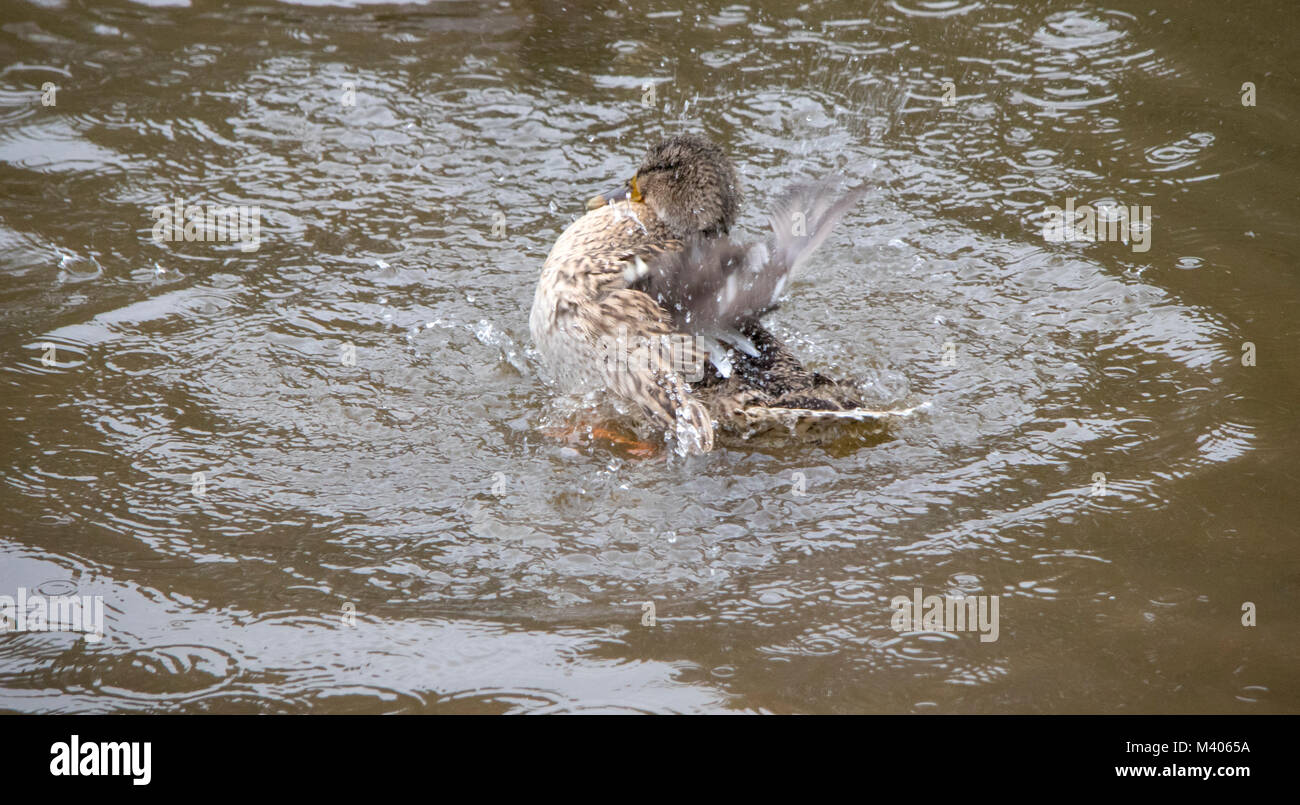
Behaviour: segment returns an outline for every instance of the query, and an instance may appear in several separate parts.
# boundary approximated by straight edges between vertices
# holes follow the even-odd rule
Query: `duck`
[[[809,370],[760,320],[775,309],[809,257],[866,191],[860,186],[839,194],[839,177],[794,184],[778,195],[769,218],[772,232],[763,242],[739,243],[729,237],[743,202],[738,174],[722,148],[701,134],[685,133],[663,138],[650,147],[631,178],[587,201],[587,212],[562,231],[542,266],[529,319],[529,329],[546,377],[567,391],[603,390],[629,406],[682,455],[708,453],[723,435],[743,439],[774,428],[799,435],[832,421],[878,421],[883,413],[865,408],[855,386]]]

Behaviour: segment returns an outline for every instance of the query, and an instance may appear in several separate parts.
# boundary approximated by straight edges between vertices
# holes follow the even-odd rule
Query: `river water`
[[[735,4],[480,2],[377,5],[50,2],[0,4],[0,507],[0,597],[82,595],[102,601],[104,640],[37,628],[0,635],[0,710],[24,712],[1296,712],[1300,581],[1297,427],[1300,179],[1299,21],[1290,4],[1114,0],[1008,4],[968,0]],[[926,406],[884,438],[728,446],[701,457],[642,457],[572,424],[618,417],[607,405],[563,398],[543,382],[526,324],[537,275],[550,246],[591,195],[628,176],[654,138],[682,130],[705,132],[733,156],[747,191],[740,236],[761,236],[767,204],[785,184],[838,170],[872,188],[819,253],[770,326],[818,371],[859,380],[865,399],[880,407]],[[895,600],[919,595],[997,597],[997,633],[894,627]],[[1149,210],[1128,241],[1046,239],[1049,206]],[[241,242],[158,239],[176,204],[244,209]]]

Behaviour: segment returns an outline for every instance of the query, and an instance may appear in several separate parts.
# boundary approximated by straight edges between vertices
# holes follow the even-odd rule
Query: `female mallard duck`
[[[650,149],[634,176],[615,191],[592,198],[588,213],[561,233],[542,269],[530,317],[531,335],[548,370],[560,384],[573,389],[603,388],[636,405],[653,425],[675,436],[681,453],[711,451],[716,429],[745,435],[779,424],[797,430],[829,419],[874,420],[880,413],[863,410],[854,390],[804,368],[791,352],[758,322],[761,316],[775,307],[792,275],[862,195],[859,188],[834,201],[834,181],[795,186],[781,196],[771,217],[773,232],[766,244],[738,245],[726,237],[739,210],[741,196],[735,170],[720,148],[702,137],[687,134],[664,139]]]

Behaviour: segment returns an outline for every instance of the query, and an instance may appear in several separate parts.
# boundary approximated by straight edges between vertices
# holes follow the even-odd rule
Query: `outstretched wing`
[[[754,320],[776,307],[790,280],[800,270],[814,250],[826,240],[835,224],[859,201],[866,188],[858,187],[837,196],[838,177],[831,176],[819,182],[794,185],[780,195],[769,218],[773,230],[766,243],[738,244],[726,238],[688,240],[680,250],[659,255],[650,260],[633,260],[626,278],[629,287],[642,290],[670,315],[676,329],[703,337],[720,372],[729,373],[721,345],[733,346],[749,355],[756,355],[755,346],[741,333],[743,323]]]

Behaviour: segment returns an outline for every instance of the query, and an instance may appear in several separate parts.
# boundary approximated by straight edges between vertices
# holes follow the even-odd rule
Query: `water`
[[[106,640],[50,631],[0,636],[0,709],[25,712],[1297,712],[1297,335],[1297,21],[1286,4],[936,2],[870,4],[658,5],[452,2],[393,6],[6,3],[0,13],[0,320],[3,439],[0,591],[103,597]],[[884,407],[930,404],[884,441],[734,446],[694,459],[643,459],[568,424],[618,417],[608,405],[563,399],[540,380],[526,325],[536,277],[551,244],[592,194],[627,176],[654,137],[684,129],[707,132],[732,154],[748,191],[741,234],[759,236],[767,204],[786,183],[839,170],[873,188],[817,256],[771,327],[820,372],[859,379],[867,402]],[[999,635],[891,629],[891,598],[923,594],[999,596]],[[1045,206],[1149,206],[1149,251],[1124,242],[1055,243],[1044,240]],[[257,205],[259,243],[154,241],[155,207]],[[1244,602],[1255,605],[1258,626],[1242,626]]]

